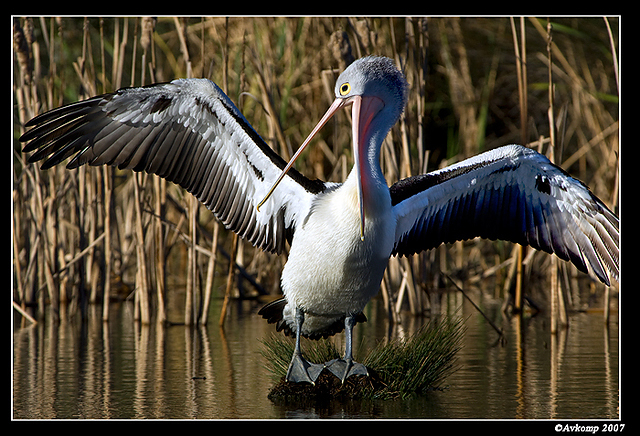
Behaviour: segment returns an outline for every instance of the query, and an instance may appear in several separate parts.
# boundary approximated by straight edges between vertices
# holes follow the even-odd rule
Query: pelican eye
[[[344,83],[340,86],[339,91],[341,96],[344,96],[350,93],[351,89],[351,87],[349,83],[347,82],[345,83]]]

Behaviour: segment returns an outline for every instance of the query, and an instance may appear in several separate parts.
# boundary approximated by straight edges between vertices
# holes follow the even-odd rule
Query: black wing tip
[[[26,130],[18,139],[18,141],[24,143],[29,141],[33,139],[32,134],[33,130]],[[31,144],[27,144],[23,147],[22,151],[25,152],[31,151],[29,148]],[[27,123],[26,122],[25,127],[31,127],[34,126]]]
[[[28,129],[17,139],[20,143],[26,143],[22,149],[22,153],[36,152],[26,160],[30,163],[34,163],[40,161],[49,157],[41,167],[43,169],[48,169],[60,163],[63,159],[55,159],[55,150],[46,151],[54,140],[59,139],[59,135],[52,135],[52,133],[68,124],[78,120],[90,114],[95,106],[105,99],[109,99],[111,94],[105,94],[52,109],[35,116],[25,123],[24,127]]]
[[[42,117],[48,113],[49,112],[46,112],[39,115],[35,116],[29,120],[23,125],[26,127],[33,127],[41,123]],[[20,140],[23,141],[23,137],[30,132],[26,132],[21,136]]]

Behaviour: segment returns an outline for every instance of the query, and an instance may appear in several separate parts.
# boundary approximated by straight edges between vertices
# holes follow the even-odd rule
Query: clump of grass
[[[354,376],[347,379],[344,384],[328,371],[323,371],[314,385],[303,383],[289,383],[284,380],[294,346],[293,341],[287,338],[274,335],[263,341],[263,353],[268,363],[268,368],[279,381],[270,392],[269,396],[272,400],[303,399],[315,400],[328,398],[347,399],[353,398],[380,399],[403,398],[408,396],[442,388],[443,382],[456,368],[456,357],[464,331],[463,320],[447,318],[426,324],[413,335],[405,339],[394,340],[377,346],[362,360],[369,372],[369,376]],[[340,356],[340,352],[330,339],[316,342],[309,342],[304,349],[305,357],[312,362],[325,362]]]

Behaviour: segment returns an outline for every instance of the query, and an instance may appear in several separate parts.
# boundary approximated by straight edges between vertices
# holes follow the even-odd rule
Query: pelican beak
[[[336,99],[299,148],[289,162],[285,167],[264,198],[257,206],[258,211],[271,195],[277,186],[282,180],[294,163],[310,142],[324,125],[330,120],[337,111],[348,103],[348,99]]]
[[[285,167],[264,198],[257,206],[258,211],[267,200],[303,151],[319,131],[335,114],[339,109],[349,104],[353,103],[352,110],[352,127],[355,168],[357,180],[357,190],[360,213],[360,237],[364,241],[365,213],[363,189],[363,177],[362,168],[366,163],[367,158],[366,153],[369,135],[369,129],[371,125],[371,121],[384,105],[381,99],[374,97],[364,97],[357,95],[349,98],[337,98],[332,104],[311,132]]]

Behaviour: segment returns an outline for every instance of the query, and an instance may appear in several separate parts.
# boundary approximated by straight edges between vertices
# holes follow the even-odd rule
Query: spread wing
[[[582,183],[551,163],[546,157],[528,148],[514,145],[494,149],[441,170],[399,181],[390,188],[394,213],[397,220],[396,241],[393,254],[408,255],[446,243],[478,237],[507,240],[555,254],[562,259],[572,262],[580,270],[594,275],[608,286],[611,278],[619,279],[619,219]]]
[[[128,88],[58,108],[33,118],[26,125],[31,128],[19,139],[27,143],[23,152],[35,151],[28,161],[45,160],[41,168],[49,168],[74,155],[66,168],[75,168],[81,165],[111,165],[156,174],[183,187],[193,194],[227,226],[255,245],[272,252],[281,252],[285,241],[291,238],[298,219],[308,213],[313,196],[326,188],[323,181],[307,179],[295,170],[290,171],[274,193],[258,212],[256,207],[286,164],[262,139],[226,95],[213,82],[203,79],[180,79],[173,82],[138,88]]]

